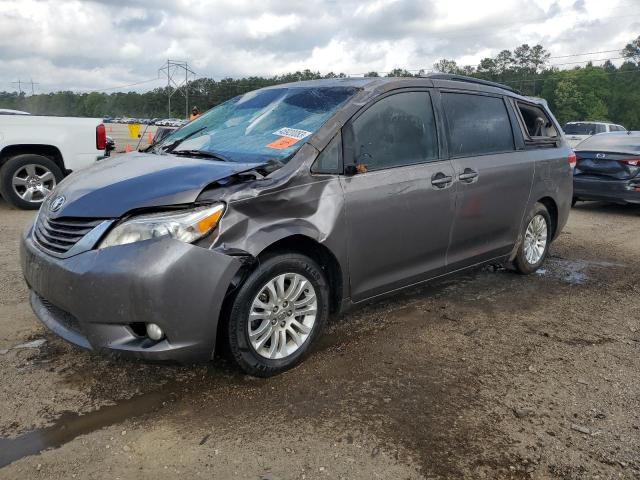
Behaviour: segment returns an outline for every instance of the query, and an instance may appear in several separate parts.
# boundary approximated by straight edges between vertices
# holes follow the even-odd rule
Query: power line
[[[582,56],[597,54],[608,53],[619,52],[623,49],[615,49],[613,50],[608,50],[592,52],[587,52],[583,53],[573,54],[558,56],[552,56],[548,58],[550,59],[555,59],[566,58]]]
[[[83,90],[86,92],[100,92],[119,89],[124,88],[126,88],[156,81],[160,80],[159,76],[158,78],[155,78],[138,82],[114,87],[110,87],[101,89],[95,89]]]
[[[538,78],[525,77],[508,79],[500,79],[494,80],[500,83],[510,83],[514,84],[521,83],[528,83],[543,82],[547,80],[552,79],[559,78],[572,71],[562,71],[551,73],[553,74],[542,75]],[[640,74],[640,67],[632,70],[609,72],[599,72],[598,75],[613,75],[636,74]]]
[[[131,87],[160,80],[160,77],[129,84],[106,88],[85,90],[88,92],[99,92]],[[559,56],[553,56],[547,58],[551,59],[557,59],[583,56],[595,54],[619,52],[623,49],[615,49],[613,50],[608,50],[591,52],[577,53]],[[605,59],[593,59],[581,61],[550,64],[549,66],[559,66],[583,63],[596,62],[621,59],[626,57],[613,57]],[[435,71],[431,69],[418,68],[414,69],[405,69],[401,69],[412,73],[416,73],[421,71],[430,72]],[[225,75],[219,74],[207,77],[215,80],[215,77],[222,79],[230,78],[233,79],[233,75]],[[348,73],[347,76],[352,77],[365,76],[367,72],[363,72],[359,73]],[[377,74],[386,74],[391,73],[391,71],[376,71]],[[479,64],[474,64],[466,66],[475,67],[479,66]],[[12,82],[12,84],[16,84],[19,82]]]
[[[555,66],[560,66],[577,64],[593,62],[604,62],[613,60],[617,60],[625,58],[627,57],[625,57],[619,56],[621,57],[612,57],[604,59],[593,59],[580,61],[570,62],[551,64],[548,65],[552,67]]]

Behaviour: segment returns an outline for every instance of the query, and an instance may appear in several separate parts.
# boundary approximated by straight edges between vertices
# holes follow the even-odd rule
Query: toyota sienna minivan
[[[503,86],[466,77],[433,75],[419,78],[344,78],[277,85],[243,94],[216,107],[147,150],[108,160],[65,178],[43,204],[34,223],[25,233],[21,245],[22,266],[36,316],[55,333],[80,347],[153,360],[197,361],[211,359],[216,345],[225,344],[242,370],[257,376],[271,376],[297,365],[318,339],[328,316],[389,293],[480,264],[504,262],[526,275],[537,270],[567,220],[572,198],[572,166],[576,161],[545,101],[524,96]]]

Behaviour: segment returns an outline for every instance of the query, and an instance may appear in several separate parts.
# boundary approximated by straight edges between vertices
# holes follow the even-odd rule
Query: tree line
[[[621,124],[630,129],[640,129],[640,35],[621,50],[620,55],[625,60],[618,68],[609,60],[599,67],[590,63],[569,69],[561,69],[549,64],[550,54],[542,45],[530,46],[524,43],[513,50],[503,50],[494,57],[483,58],[476,66],[458,65],[454,60],[442,59],[433,65],[433,71],[466,75],[505,84],[525,94],[545,98],[561,124],[573,120],[603,120]],[[66,91],[45,94],[27,95],[14,92],[0,92],[0,107],[27,111],[33,114],[71,116],[101,117],[106,115],[150,118],[183,117],[185,113],[184,97],[174,95],[171,113],[167,108],[168,87],[161,87],[143,93],[133,92],[106,93],[102,92],[78,93]],[[235,96],[265,86],[311,79],[346,77],[344,73],[321,74],[310,69],[287,74],[268,77],[225,78],[220,80],[201,78],[189,82],[189,97],[191,106],[196,105],[204,111]],[[422,76],[426,71],[412,72],[398,67],[384,76]],[[371,71],[366,76],[381,76],[379,72]]]

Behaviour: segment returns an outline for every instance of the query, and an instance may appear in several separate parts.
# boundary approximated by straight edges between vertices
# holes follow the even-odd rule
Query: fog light
[[[156,324],[152,323],[148,323],[146,327],[147,336],[153,340],[160,340],[164,337],[164,333],[162,329]]]

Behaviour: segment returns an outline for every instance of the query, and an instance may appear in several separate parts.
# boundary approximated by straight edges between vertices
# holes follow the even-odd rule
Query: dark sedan
[[[585,200],[597,200],[625,204],[640,204],[640,132],[614,132],[595,135],[578,144],[575,150],[577,161],[574,173],[574,201]]]

